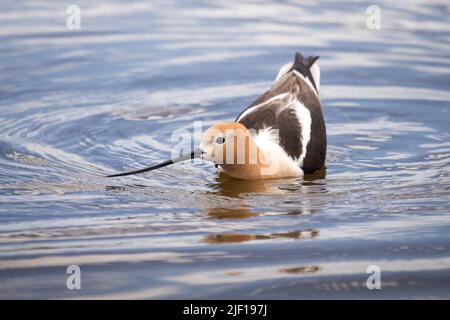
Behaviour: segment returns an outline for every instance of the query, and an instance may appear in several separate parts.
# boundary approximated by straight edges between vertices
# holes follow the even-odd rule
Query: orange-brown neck
[[[255,180],[297,176],[303,173],[298,165],[289,158],[281,147],[275,141],[264,141],[257,143],[246,128],[241,124],[232,122],[216,124],[206,131],[202,139],[202,144],[205,154],[204,158],[218,164],[224,172],[236,178],[247,180]],[[224,144],[218,144],[215,142],[218,137],[224,137]]]

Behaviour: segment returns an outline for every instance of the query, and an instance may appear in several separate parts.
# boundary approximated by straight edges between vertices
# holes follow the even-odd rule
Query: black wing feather
[[[301,156],[302,148],[301,135],[302,129],[301,124],[298,119],[295,110],[292,108],[287,108],[280,113],[275,124],[273,128],[278,130],[279,134],[280,144],[289,156],[295,160],[296,160]]]

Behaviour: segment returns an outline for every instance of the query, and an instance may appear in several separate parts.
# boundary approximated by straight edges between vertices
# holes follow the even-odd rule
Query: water
[[[290,2],[262,4],[229,2],[213,5],[200,2],[176,2],[76,1],[81,8],[81,30],[66,30],[66,4],[52,1],[27,2],[1,1],[0,20],[0,298],[450,298],[450,90],[450,8],[446,1],[409,1],[404,4],[380,1],[382,30],[369,30],[366,26],[368,2]],[[144,175],[110,179],[102,178],[107,173],[143,166],[167,159],[177,142],[170,139],[175,129],[193,130],[194,121],[202,121],[204,128],[218,121],[233,120],[238,113],[269,86],[282,64],[292,60],[295,52],[320,55],[322,74],[321,98],[328,129],[327,170],[307,178],[257,182],[242,182],[218,175],[212,165],[185,163]],[[80,265],[82,290],[66,290],[66,266]],[[382,290],[367,290],[367,269],[371,264],[381,267]]]

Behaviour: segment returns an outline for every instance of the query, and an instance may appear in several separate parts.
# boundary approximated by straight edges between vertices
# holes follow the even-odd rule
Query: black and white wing
[[[294,63],[288,64],[282,67],[272,87],[256,100],[237,117],[236,121],[241,123],[249,129],[258,130],[270,128],[278,130],[279,143],[289,156],[299,163],[305,173],[311,173],[324,167],[326,151],[326,129],[319,99],[320,75],[320,70],[316,61],[319,57],[309,57],[305,59],[297,52]]]

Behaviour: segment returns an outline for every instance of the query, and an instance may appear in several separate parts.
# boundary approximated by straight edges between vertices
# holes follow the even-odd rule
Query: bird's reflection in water
[[[309,266],[304,266],[289,268],[284,268],[279,270],[279,272],[283,273],[294,274],[312,274],[317,272],[321,270],[322,269],[318,266],[316,265],[313,265]]]
[[[307,229],[307,230],[288,232],[283,233],[261,234],[248,234],[228,233],[208,235],[203,238],[203,242],[212,244],[229,243],[241,243],[250,241],[261,240],[278,239],[282,238],[293,239],[312,239],[318,237],[320,233],[318,230],[312,229]]]
[[[232,178],[222,173],[217,176],[214,183],[210,185],[211,193],[217,196],[223,197],[229,200],[229,205],[224,206],[223,201],[217,206],[212,205],[203,209],[208,218],[219,219],[243,219],[274,215],[296,215],[311,214],[314,210],[307,205],[308,201],[298,202],[298,207],[288,209],[283,212],[262,212],[255,210],[256,204],[253,195],[272,196],[281,196],[287,193],[297,195],[302,199],[302,187],[305,185],[324,185],[325,170],[321,170],[313,175],[306,176],[302,179],[295,178],[291,179],[277,179],[271,180],[249,181],[240,180]],[[266,234],[251,234],[230,232],[211,234],[203,237],[202,242],[210,244],[237,243],[242,243],[259,240],[280,239],[312,239],[318,237],[320,233],[319,230],[312,229]],[[286,203],[291,203],[287,200],[281,200]]]
[[[251,194],[273,194],[282,193],[282,192],[273,181],[266,181],[262,180],[258,181],[250,181],[234,179],[223,173],[220,173],[215,179],[215,183],[211,184],[210,187],[212,189],[211,193],[217,196],[224,197],[230,200],[229,204],[225,206],[222,201],[219,206],[213,206],[203,209],[209,218],[224,219],[244,219],[258,216],[264,213],[260,212],[255,212],[246,197]]]
[[[252,195],[275,196],[281,196],[287,193],[291,193],[297,194],[301,197],[303,186],[319,184],[324,185],[323,181],[327,170],[323,169],[313,174],[305,176],[304,178],[290,178],[250,181],[235,179],[223,173],[219,173],[215,180],[215,182],[209,185],[211,194],[230,200],[225,206],[223,200],[216,207],[213,202],[203,210],[208,218],[222,219],[243,219],[267,215],[272,215],[275,213],[265,212],[260,212],[254,209],[255,205],[252,202]],[[313,210],[303,204],[298,208],[292,208],[283,213],[283,215],[294,215],[311,214]],[[291,201],[286,200],[285,203],[290,203]]]
[[[227,208],[222,207],[218,208],[209,208],[205,209],[206,214],[209,218],[220,219],[244,219],[254,217],[261,215],[261,213],[252,211],[248,208],[250,207]]]
[[[210,184],[211,192],[217,195],[235,198],[243,198],[248,195],[253,194],[276,195],[280,195],[285,194],[286,191],[299,191],[303,186],[318,185],[325,186],[326,169],[324,168],[314,173],[306,175],[302,178],[294,178],[274,179],[250,181],[235,179],[221,172],[217,176],[214,183]]]
[[[326,167],[323,167],[323,168],[311,174],[308,174],[304,176],[304,182],[313,182],[319,180],[324,180],[326,177]]]
[[[252,194],[281,194],[284,192],[278,187],[283,184],[299,184],[300,182],[299,178],[285,179],[257,180],[253,181],[241,180],[233,178],[221,172],[220,172],[215,179],[215,183],[211,184],[210,186],[214,194],[234,198],[243,198],[247,195]]]
[[[314,274],[322,270],[321,266],[315,265],[306,265],[304,266],[292,267],[288,268],[284,268],[278,269],[278,272],[287,274],[292,275],[307,275]],[[241,276],[245,274],[247,272],[243,271],[229,271],[223,273],[227,276]]]

